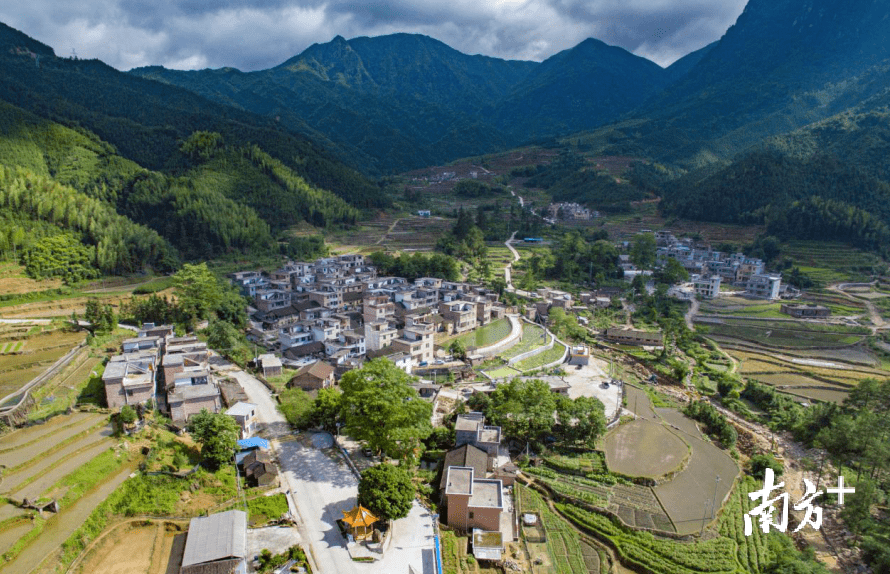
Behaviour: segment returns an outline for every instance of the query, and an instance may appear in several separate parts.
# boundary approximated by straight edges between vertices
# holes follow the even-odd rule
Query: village
[[[122,353],[112,358],[103,376],[109,408],[156,406],[178,429],[187,429],[190,418],[202,412],[226,414],[237,422],[240,434],[235,461],[247,485],[276,488],[287,495],[295,538],[306,548],[318,571],[376,571],[393,561],[409,562],[416,572],[441,572],[440,527],[469,536],[468,553],[487,563],[518,566],[515,557],[523,528],[534,528],[540,516],[519,511],[513,489],[521,470],[514,461],[525,445],[506,440],[500,427],[487,424],[483,413],[455,408],[474,395],[488,394],[512,378],[544,380],[552,393],[574,399],[587,396],[600,402],[609,429],[625,416],[637,418],[639,387],[632,387],[633,407],[627,410],[627,388],[603,354],[595,355],[588,345],[560,341],[547,327],[547,318],[556,308],[586,324],[586,311],[614,305],[623,292],[613,286],[576,295],[546,287],[521,296],[519,305],[508,305],[492,290],[475,284],[422,277],[411,282],[401,277],[381,277],[362,255],[326,257],[312,262],[290,262],[273,272],[241,271],[229,275],[241,294],[251,300],[249,338],[256,346],[252,374],[232,364],[194,336],[176,337],[172,326],[146,324],[122,344]],[[297,388],[310,393],[337,387],[342,376],[380,357],[412,376],[417,397],[432,404],[431,426],[438,427],[451,417],[454,439],[437,461],[422,462],[435,473],[440,508],[423,508],[416,499],[409,515],[389,525],[356,502],[356,487],[364,469],[383,460],[358,440],[317,431],[296,442],[272,398],[284,388]],[[657,236],[657,267],[674,258],[691,274],[689,282],[671,287],[674,298],[718,298],[724,282],[751,298],[770,300],[798,294],[782,288],[780,276],[765,273],[763,261],[695,247],[661,231]],[[223,557],[233,565],[253,563],[256,557],[247,554],[245,513],[232,511],[210,517],[193,519],[180,572],[198,572]],[[632,346],[654,352],[665,346],[662,332],[612,325],[597,334],[605,345]],[[653,271],[639,270],[622,255],[627,280]],[[334,460],[317,454],[332,449]],[[668,530],[678,531],[679,519]],[[216,538],[205,532],[224,532]]]

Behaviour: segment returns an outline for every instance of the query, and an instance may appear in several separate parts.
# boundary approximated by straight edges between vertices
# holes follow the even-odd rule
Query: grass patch
[[[471,332],[463,334],[453,339],[459,341],[468,349],[472,347],[478,348],[490,346],[506,338],[511,332],[511,324],[508,319],[502,318],[486,325]]]
[[[541,368],[546,365],[558,360],[565,355],[566,347],[561,343],[555,342],[554,346],[550,349],[533,357],[528,358],[518,362],[513,367],[524,372]]]
[[[523,323],[521,340],[509,349],[499,355],[502,359],[510,359],[547,344],[548,339],[543,328],[535,324]]]
[[[261,496],[247,500],[247,505],[250,522],[252,526],[265,524],[278,518],[289,511],[287,500],[284,494],[279,493],[271,496]]]

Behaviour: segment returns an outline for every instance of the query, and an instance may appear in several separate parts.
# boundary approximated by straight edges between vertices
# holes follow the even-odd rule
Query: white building
[[[746,287],[746,295],[750,297],[773,300],[778,298],[781,285],[781,275],[760,274],[756,274],[749,277]]]
[[[720,292],[721,279],[721,275],[712,275],[708,276],[701,276],[695,279],[694,282],[695,295],[700,298],[705,299],[712,299],[718,297]]]

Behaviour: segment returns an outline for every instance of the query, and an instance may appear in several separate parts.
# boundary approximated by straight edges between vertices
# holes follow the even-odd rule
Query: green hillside
[[[174,173],[183,166],[179,146],[184,139],[197,130],[219,132],[228,144],[247,148],[255,144],[294,170],[315,187],[328,190],[359,207],[376,207],[388,204],[379,189],[354,170],[331,158],[329,154],[304,137],[285,130],[272,118],[266,118],[229,106],[212,102],[184,89],[122,73],[97,60],[76,60],[54,56],[52,49],[5,25],[0,23],[0,99],[42,117],[67,126],[76,126],[88,130],[115,148],[120,156],[135,162],[144,168]]]

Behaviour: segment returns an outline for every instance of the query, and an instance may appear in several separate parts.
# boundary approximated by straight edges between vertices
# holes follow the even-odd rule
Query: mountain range
[[[166,261],[289,245],[282,232],[302,219],[320,227],[353,223],[361,211],[390,205],[383,186],[370,178],[537,142],[592,154],[630,156],[669,168],[646,174],[646,192],[661,195],[666,214],[739,222],[764,217],[765,209],[817,196],[890,219],[879,206],[889,201],[887,164],[890,81],[890,4],[877,0],[852,0],[842,5],[826,0],[751,0],[737,21],[719,40],[665,67],[591,38],[540,63],[464,54],[432,38],[410,34],[334,40],[313,46],[267,70],[244,72],[231,68],[180,72],[152,66],[122,73],[99,61],[57,57],[52,48],[0,23],[0,160],[9,170],[3,178],[23,187],[63,185],[66,194],[127,231],[111,237],[94,235],[90,222],[64,218],[41,228],[44,236],[63,230],[93,249],[94,259],[105,249],[104,269],[132,269],[146,258],[126,248],[122,234],[136,238]],[[560,164],[560,194],[585,202],[587,186],[609,196],[609,205],[620,206],[630,194],[587,171],[587,163],[572,158]],[[11,194],[0,211],[7,228],[43,217],[23,210]],[[784,193],[748,193],[746,186],[767,189],[800,179]],[[844,182],[853,180],[856,189],[846,194]],[[17,249],[8,237],[0,249]]]

